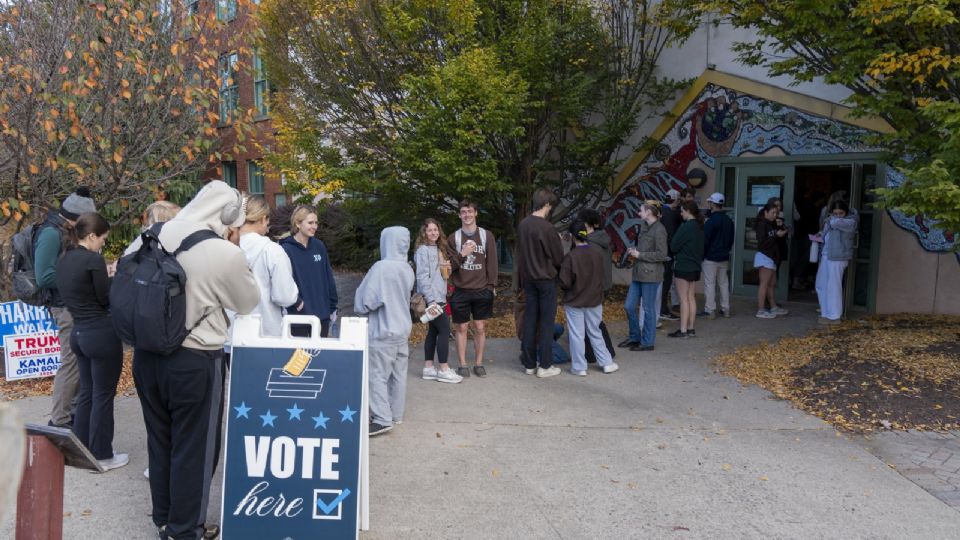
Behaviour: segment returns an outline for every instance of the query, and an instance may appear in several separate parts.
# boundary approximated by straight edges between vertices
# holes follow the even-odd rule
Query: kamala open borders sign
[[[238,319],[231,359],[229,396],[225,415],[227,422],[223,505],[221,526],[224,539],[278,539],[357,538],[361,503],[361,438],[365,431],[365,321],[359,318],[357,326],[344,323],[344,332],[363,331],[361,347],[344,349],[343,339],[261,338],[246,341],[258,346],[245,346],[239,336],[246,321]]]

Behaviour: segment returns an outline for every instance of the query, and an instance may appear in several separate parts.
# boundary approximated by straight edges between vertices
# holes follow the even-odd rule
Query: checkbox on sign
[[[342,502],[352,493],[348,487],[342,490],[326,489],[314,489],[313,519],[328,520],[338,520],[342,519]]]

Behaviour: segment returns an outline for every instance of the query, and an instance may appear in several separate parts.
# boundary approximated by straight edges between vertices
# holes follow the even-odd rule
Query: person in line
[[[705,250],[703,264],[703,270],[705,301],[705,316],[709,319],[715,319],[717,315],[716,293],[718,286],[720,293],[720,313],[725,317],[730,317],[730,292],[728,272],[730,252],[734,242],[734,223],[723,210],[725,199],[722,193],[714,193],[708,198],[709,214],[704,225],[704,238]]]
[[[422,379],[456,384],[464,379],[448,366],[450,323],[444,308],[446,304],[447,282],[451,269],[450,259],[446,252],[445,237],[439,223],[434,218],[426,218],[422,224],[415,244],[416,290],[423,295],[428,306],[434,304],[441,308],[441,314],[428,322],[428,330],[424,343],[424,367],[422,371]],[[435,355],[438,362],[434,363]]]
[[[679,208],[681,195],[676,189],[670,189],[665,195],[665,202],[661,208],[661,217],[660,222],[664,225],[667,235],[667,239],[670,258],[664,263],[664,269],[662,286],[660,294],[661,301],[660,310],[660,318],[666,320],[678,320],[679,318],[671,309],[672,304],[671,296],[679,298],[676,294],[670,295],[674,292],[673,267],[673,261],[674,253],[671,247],[673,238],[682,221]]]
[[[577,376],[587,376],[587,363],[585,355],[585,340],[590,340],[599,365],[604,373],[615,373],[619,368],[606,349],[599,326],[602,321],[603,282],[595,277],[603,271],[604,252],[587,242],[588,232],[585,222],[578,218],[571,223],[569,231],[573,240],[574,246],[562,261],[558,277],[559,284],[564,293],[564,308],[566,316],[572,364],[570,373]]]
[[[695,336],[695,323],[696,311],[695,285],[701,276],[704,244],[703,221],[696,203],[692,201],[684,201],[681,205],[681,216],[684,221],[673,238],[671,245],[675,253],[674,266],[674,275],[676,280],[681,309],[680,328],[667,336],[683,338]]]
[[[409,353],[408,338],[412,328],[412,323],[409,311],[410,293],[415,283],[415,275],[407,261],[410,244],[410,233],[405,227],[393,226],[381,230],[380,247],[381,260],[375,263],[364,277],[355,294],[354,312],[368,317],[369,360],[369,407],[370,413],[369,436],[373,437],[389,432],[394,425],[402,422],[405,405],[406,379]]]
[[[657,201],[645,201],[640,208],[639,214],[642,221],[635,245],[628,250],[628,255],[634,260],[631,283],[628,290],[624,308],[627,314],[629,335],[619,346],[628,348],[633,351],[654,351],[658,304],[655,300],[663,281],[664,264],[668,259],[667,234],[664,226],[660,221],[660,207]],[[636,309],[642,304],[643,310],[643,325],[642,332]]]
[[[612,249],[609,236],[603,228],[600,213],[594,209],[585,209],[578,213],[578,218],[584,221],[588,231],[587,242],[601,250],[604,255],[603,278],[603,287],[604,299],[614,283],[612,277]],[[600,330],[610,356],[615,358],[616,354],[613,344],[605,323],[601,320],[600,325]],[[585,341],[586,349],[585,353],[588,363],[597,362],[590,340]]]
[[[464,199],[458,205],[461,227],[447,238],[447,252],[451,254],[451,281],[453,285],[453,292],[450,299],[452,320],[454,324],[459,366],[456,373],[462,377],[470,377],[466,359],[467,335],[468,327],[472,317],[474,327],[473,338],[475,353],[473,373],[478,377],[486,377],[486,371],[483,363],[485,348],[485,321],[493,316],[493,306],[499,268],[496,239],[493,234],[477,225],[478,210],[475,202]]]
[[[224,309],[245,315],[255,309],[260,299],[256,280],[241,249],[225,239],[229,227],[240,227],[245,221],[244,200],[240,193],[222,181],[214,180],[206,184],[183,210],[161,228],[159,239],[164,248],[173,253],[191,233],[209,229],[224,239],[211,239],[176,256],[187,277],[185,293],[187,298],[186,326],[191,329],[180,349],[167,356],[135,348],[133,374],[147,430],[152,508],[152,519],[163,539],[215,538],[219,533],[219,526],[205,524],[212,473],[216,459],[213,452],[215,436],[220,429],[216,414],[222,398],[222,357],[228,322]],[[140,238],[133,241],[139,248]]]
[[[556,195],[545,189],[538,189],[532,196],[533,212],[521,221],[518,228],[518,266],[525,296],[522,342],[525,372],[543,378],[558,375],[561,369],[552,365],[552,357],[546,352],[551,350],[551,337],[557,311],[557,287],[556,280],[563,258],[563,248],[558,234],[552,223],[547,219],[557,202]],[[537,350],[541,351],[538,364]],[[598,270],[602,272],[602,264]]]
[[[101,252],[110,231],[109,223],[97,213],[84,213],[78,217],[72,229],[68,231],[66,251],[57,263],[56,272],[57,289],[74,322],[68,346],[76,356],[79,376],[79,386],[73,430],[79,440],[89,449],[104,471],[124,466],[130,461],[126,453],[114,453],[112,444],[114,435],[114,397],[123,366],[123,353],[122,344],[114,329],[109,310],[110,273]]]
[[[775,219],[779,212],[778,205],[774,202],[769,201],[761,210],[755,226],[757,242],[757,251],[754,258],[754,267],[758,269],[759,275],[759,285],[757,295],[757,318],[772,319],[779,315],[787,315],[788,311],[777,305],[775,300],[776,276],[777,265],[780,260],[779,244],[778,240],[786,234],[786,230],[776,228]],[[766,309],[767,302],[774,307]]]
[[[295,315],[313,315],[321,320],[321,337],[328,337],[331,325],[337,318],[338,295],[334,275],[326,247],[316,236],[318,225],[317,212],[310,206],[299,206],[292,213],[290,223],[291,235],[281,240],[280,244],[291,261],[294,279],[299,290],[299,298],[288,307],[288,313]],[[309,336],[309,327],[305,325],[292,325],[291,333],[296,336]]]
[[[856,210],[851,210],[843,199],[837,199],[828,207],[829,217],[824,221],[823,230],[818,236],[818,240],[823,241],[823,246],[816,278],[816,290],[820,306],[821,315],[817,321],[822,324],[838,324],[843,314],[843,277],[845,269],[853,257],[855,233],[859,222],[859,216]]]
[[[48,307],[51,315],[57,324],[60,343],[64,345],[70,343],[73,326],[73,319],[58,290],[56,270],[58,261],[64,252],[64,239],[82,213],[96,212],[96,207],[88,189],[84,187],[79,187],[62,201],[59,210],[51,210],[35,236],[34,254],[35,276],[38,287],[51,290],[51,301]],[[51,411],[49,425],[71,429],[75,410],[75,401],[79,386],[79,373],[76,356],[70,346],[62,346],[60,365],[54,377]]]

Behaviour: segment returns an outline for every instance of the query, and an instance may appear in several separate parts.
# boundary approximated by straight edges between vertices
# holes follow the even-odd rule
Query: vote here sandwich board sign
[[[280,539],[357,538],[362,502],[361,462],[366,461],[366,319],[344,318],[339,339],[290,337],[289,324],[313,318],[319,334],[319,321],[312,317],[287,317],[282,338],[259,338],[259,316],[238,317],[234,327],[228,402],[225,408],[226,430],[224,483],[221,525],[223,537],[232,540],[276,538]]]

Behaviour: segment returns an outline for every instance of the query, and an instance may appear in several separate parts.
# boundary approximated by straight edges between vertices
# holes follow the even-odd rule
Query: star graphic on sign
[[[260,416],[263,422],[262,427],[269,425],[274,428],[274,421],[278,416],[272,415],[269,409],[266,414]]]
[[[300,421],[301,418],[301,413],[305,410],[297,406],[296,402],[293,407],[285,410],[290,414],[288,420],[292,420],[295,418]]]
[[[353,416],[357,411],[352,410],[348,405],[342,410],[337,411],[342,415],[341,422],[347,422],[345,421],[353,422]]]
[[[246,406],[244,401],[238,406],[234,407],[237,414],[236,418],[244,417],[245,418],[249,418],[248,413],[252,408]]]
[[[312,417],[315,422],[315,429],[321,427],[326,429],[326,423],[330,418],[326,417],[321,411],[318,416]]]

